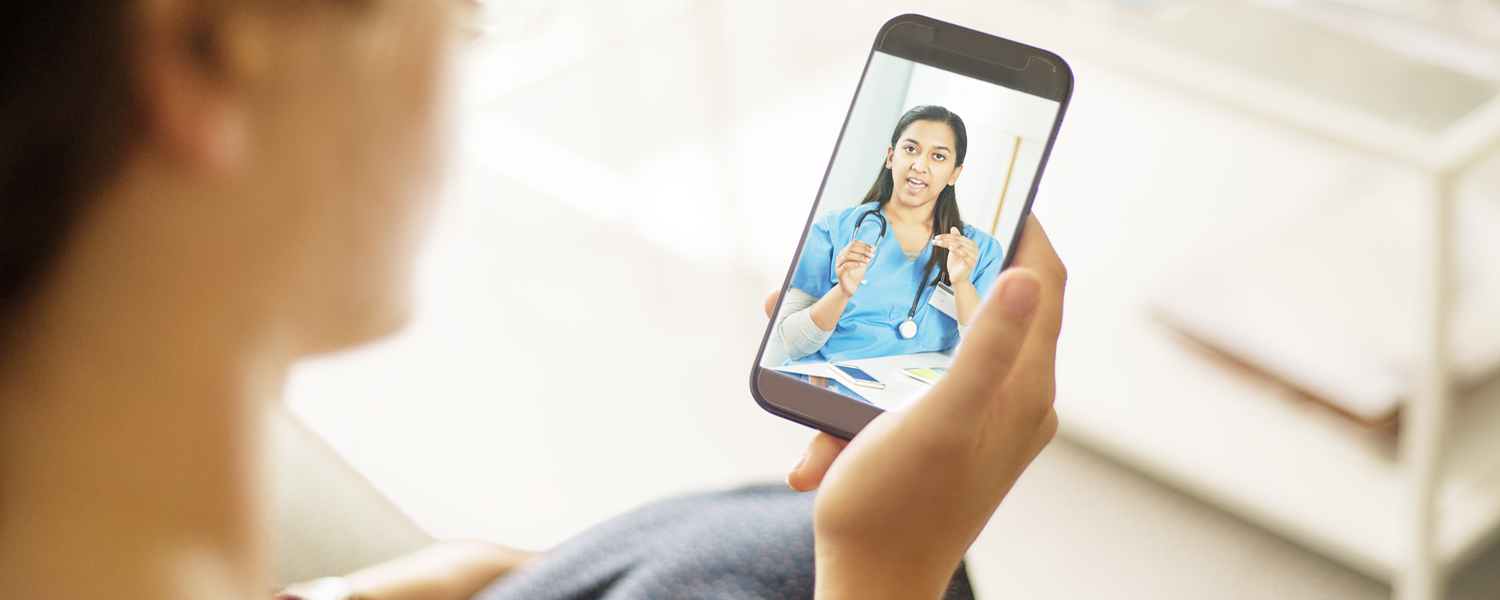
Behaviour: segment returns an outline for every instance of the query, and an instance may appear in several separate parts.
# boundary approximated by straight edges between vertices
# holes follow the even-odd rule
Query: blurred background
[[[1457,391],[1438,493],[1438,570],[1452,573],[1451,598],[1500,598],[1500,383],[1500,166],[1489,155],[1500,121],[1500,5],[1487,0],[1040,0],[900,2],[877,0],[489,0],[484,4],[490,35],[468,50],[453,181],[419,271],[417,314],[405,332],[373,346],[305,362],[295,370],[286,399],[293,410],[420,525],[438,537],[480,537],[530,549],[545,549],[613,515],[670,495],[780,480],[812,433],[760,410],[747,393],[749,370],[766,326],[762,302],[783,280],[878,27],[896,14],[916,12],[1055,51],[1072,63],[1077,87],[1034,207],[1071,273],[1059,361],[1060,435],[1020,481],[968,556],[974,585],[985,598],[1386,598],[1392,574],[1403,568],[1408,489],[1396,452],[1418,353],[1434,197],[1453,192],[1451,373]]]

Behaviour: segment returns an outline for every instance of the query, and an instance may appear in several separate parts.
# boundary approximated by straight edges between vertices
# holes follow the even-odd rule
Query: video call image
[[[815,210],[815,214],[759,364],[887,410],[912,402],[941,380],[968,326],[1001,270],[1060,107],[1058,102],[878,52],[871,59]]]

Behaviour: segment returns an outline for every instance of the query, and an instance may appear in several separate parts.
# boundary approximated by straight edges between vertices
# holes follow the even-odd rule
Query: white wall
[[[1000,230],[994,232],[1006,245],[1033,179],[1059,105],[1055,102],[877,52],[872,58],[820,200],[818,215],[856,205],[868,190],[885,159],[892,130],[902,114],[916,105],[933,104],[944,106],[964,119],[969,139],[964,171],[957,186],[960,210],[965,222],[990,232],[1000,208]],[[1008,200],[1002,208],[1001,198]]]
[[[906,104],[915,63],[882,53],[875,53],[871,59],[851,112],[821,195],[818,214],[854,206],[862,200],[884,163],[892,129],[903,113],[910,108]]]

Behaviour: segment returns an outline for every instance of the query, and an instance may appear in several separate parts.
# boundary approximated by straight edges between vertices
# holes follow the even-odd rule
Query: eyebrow
[[[910,138],[905,138],[901,141],[910,142],[917,145],[921,145],[921,143],[914,139]],[[938,145],[940,146],[935,146],[935,149],[939,149],[947,151],[952,153],[952,149],[948,148],[949,147]]]

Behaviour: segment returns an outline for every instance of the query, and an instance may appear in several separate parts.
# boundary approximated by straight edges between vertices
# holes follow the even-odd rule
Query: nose
[[[927,171],[927,167],[928,157],[925,155],[919,155],[912,165],[912,170],[925,174]]]

